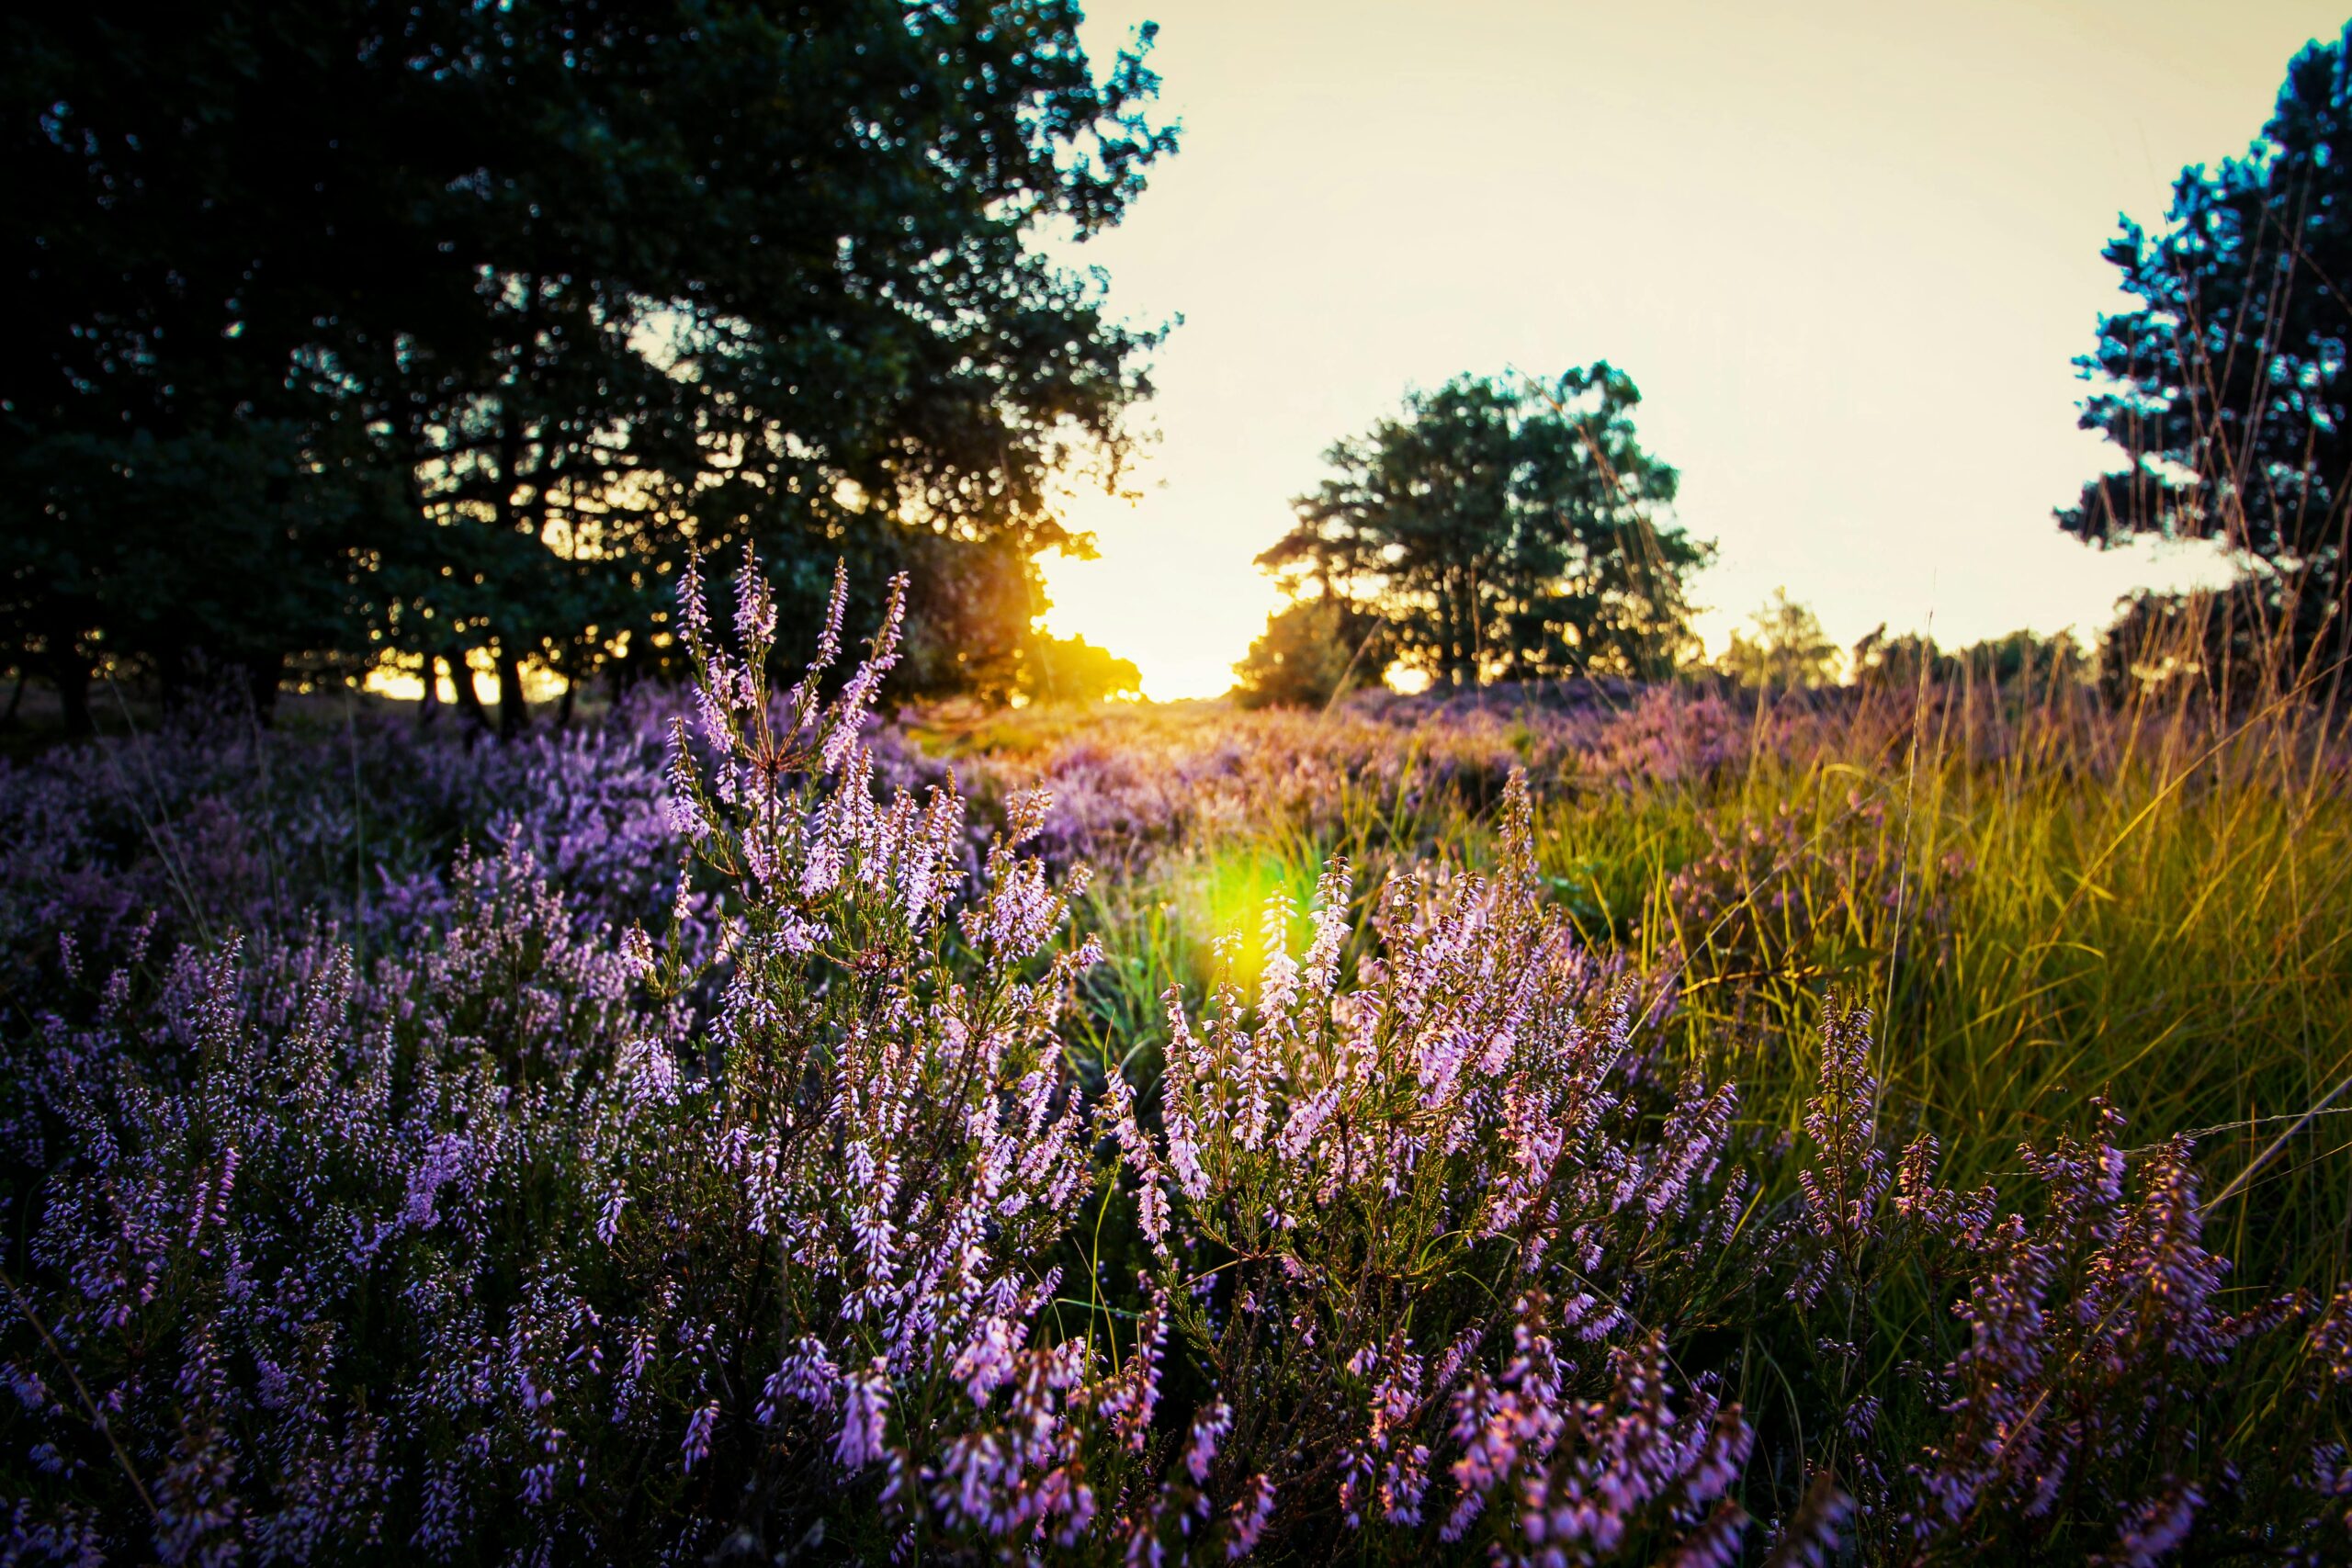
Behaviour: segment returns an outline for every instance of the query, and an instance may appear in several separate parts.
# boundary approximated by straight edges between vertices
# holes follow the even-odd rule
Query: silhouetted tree
[[[669,660],[663,583],[687,551],[757,537],[787,594],[814,604],[842,555],[869,599],[894,568],[987,579],[987,614],[1008,662],[1038,603],[1030,558],[1068,539],[1048,502],[1056,474],[1091,453],[1114,469],[1153,337],[1104,317],[1101,281],[1049,264],[1038,239],[1116,224],[1174,135],[1149,118],[1148,30],[1099,79],[1080,45],[1072,0],[961,8],[873,0],[707,6],[694,0],[335,1],[289,7],[217,0],[159,11],[97,0],[12,19],[0,79],[7,114],[17,340],[0,385],[0,625],[70,689],[100,656],[151,658],[166,671],[205,657],[269,673],[291,652],[330,649],[353,661],[489,649],[511,698],[526,660],[581,680],[623,653],[639,666]],[[909,675],[955,683],[959,667],[915,659]]]
[[[1748,627],[1733,631],[1720,665],[1725,673],[1744,685],[1765,688],[1792,689],[1826,685],[1835,681],[1840,651],[1825,632],[1811,607],[1790,600],[1785,587],[1778,587],[1766,604],[1750,615]]]
[[[1854,684],[1866,688],[1908,689],[1917,687],[1923,679],[1939,679],[1951,674],[1956,667],[1951,656],[1940,651],[1931,637],[1924,633],[1891,633],[1883,623],[1855,642],[1848,656],[1848,671]]]
[[[1020,695],[1035,701],[1069,704],[1095,703],[1108,698],[1141,696],[1141,674],[1135,662],[1117,656],[1080,637],[1062,637],[1036,632],[1023,647],[1015,689]]]
[[[2086,652],[2068,631],[2045,636],[2030,629],[2020,629],[1966,645],[1955,658],[1971,679],[2001,686],[2031,689],[2052,683],[2070,683],[2086,678],[2090,672]]]
[[[1631,379],[1604,363],[1571,370],[1549,385],[1464,375],[1434,392],[1409,394],[1401,413],[1329,448],[1326,459],[1338,474],[1295,502],[1298,524],[1258,561],[1294,587],[1308,582],[1385,623],[1397,657],[1455,686],[1589,671],[1666,673],[1691,644],[1684,580],[1712,551],[1658,515],[1675,496],[1676,471],[1640,448],[1631,419],[1640,395]]]
[[[1266,629],[1252,644],[1244,659],[1235,665],[1234,698],[1242,707],[1291,706],[1322,707],[1348,691],[1378,684],[1391,658],[1381,621],[1344,599],[1319,594],[1293,601],[1269,615]]]
[[[2268,644],[2270,674],[2289,678],[2338,660],[2352,645],[2346,608],[2348,526],[2352,526],[2352,418],[2345,367],[2352,321],[2342,288],[2352,281],[2352,82],[2347,81],[2346,39],[2308,47],[2291,62],[2274,115],[2245,157],[2182,171],[2163,232],[2153,236],[2127,219],[2105,253],[2140,307],[2102,318],[2098,349],[2078,363],[2102,385],[2086,402],[2082,422],[2120,446],[2130,466],[2088,485],[2079,504],[2058,514],[2066,531],[2103,543],[2136,535],[2220,539],[2253,560],[2253,590],[2224,601],[2255,623],[2241,632],[2215,626],[2215,635]]]

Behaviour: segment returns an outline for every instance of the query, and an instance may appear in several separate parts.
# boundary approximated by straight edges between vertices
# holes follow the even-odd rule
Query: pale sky
[[[2099,252],[2122,210],[2154,226],[2178,168],[2243,152],[2267,116],[2291,53],[2344,23],[2343,0],[2091,0],[1951,4],[1474,0],[1100,0],[1089,7],[1089,45],[1102,58],[1138,19],[1162,24],[1155,62],[1185,137],[1122,228],[1068,254],[1110,270],[1114,309],[1137,322],[1185,318],[1157,358],[1140,502],[1078,500],[1070,521],[1099,535],[1099,561],[1049,561],[1050,626],[1136,659],[1154,698],[1217,694],[1279,597],[1250,561],[1290,526],[1289,498],[1314,487],[1327,445],[1460,371],[1548,373],[1606,357],[1639,382],[1644,442],[1683,472],[1680,521],[1722,551],[1697,592],[1711,648],[1781,583],[1845,644],[1883,620],[1954,644],[2022,626],[2098,628],[2120,592],[2204,570],[2193,557],[2096,552],[2057,533],[2049,514],[2112,459],[2101,440],[2074,428],[2098,313],[2122,302]]]

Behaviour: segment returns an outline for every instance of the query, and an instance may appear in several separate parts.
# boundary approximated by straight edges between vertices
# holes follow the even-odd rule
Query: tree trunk
[[[161,707],[166,715],[179,713],[186,705],[189,693],[200,684],[206,659],[203,648],[175,639],[155,651],[154,668]]]
[[[1477,587],[1466,568],[1453,591],[1453,684],[1465,691],[1477,684]]]
[[[473,683],[472,671],[461,650],[454,650],[446,658],[451,671],[458,708],[484,731],[493,728]]]
[[[529,716],[522,688],[519,658],[502,649],[497,660],[500,695],[499,704],[499,728],[502,738],[510,739],[522,733],[528,728]]]
[[[439,656],[428,653],[424,656],[423,667],[423,689],[418,716],[419,729],[430,728],[438,716],[440,705],[438,691],[441,662]]]
[[[262,728],[272,728],[287,656],[281,651],[265,655],[253,656],[243,665],[243,671],[246,680],[254,715]]]
[[[70,654],[51,656],[49,662],[51,681],[58,692],[65,732],[72,737],[86,737],[96,733],[89,698],[90,672],[87,665]]]
[[[1460,572],[1450,572],[1443,591],[1447,623],[1447,682],[1454,690],[1461,690],[1472,682],[1467,679],[1469,638]]]

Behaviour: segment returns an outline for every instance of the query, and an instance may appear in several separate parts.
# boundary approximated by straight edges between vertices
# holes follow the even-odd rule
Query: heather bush
[[[656,917],[666,903],[676,851],[667,824],[660,704],[639,698],[596,728],[532,735],[501,746],[470,732],[418,732],[408,725],[354,715],[337,734],[301,736],[263,729],[239,710],[192,709],[123,741],[62,748],[23,763],[0,763],[0,827],[11,847],[0,863],[0,987],[24,984],[40,972],[60,933],[69,934],[93,961],[115,953],[148,920],[164,952],[182,939],[210,942],[235,931],[296,934],[313,913],[327,913],[359,942],[396,944],[448,916],[454,856],[469,843],[487,852],[511,841],[529,851],[582,919],[622,923]]]
[[[1168,1312],[1203,1368],[1223,1431],[1210,1492],[1251,1499],[1292,1552],[1405,1556],[1478,1540],[1510,1561],[1645,1561],[1681,1540],[1695,1552],[1736,1539],[1727,1498],[1751,1436],[1712,1377],[1678,1390],[1656,1322],[1679,1317],[1738,1211],[1738,1183],[1704,1210],[1695,1204],[1718,1162],[1736,1097],[1694,1082],[1662,1091],[1635,1037],[1644,998],[1580,950],[1536,898],[1525,788],[1515,784],[1506,809],[1506,855],[1492,878],[1463,878],[1434,899],[1411,880],[1391,885],[1354,987],[1341,985],[1350,886],[1343,868],[1327,874],[1304,961],[1290,956],[1284,909],[1269,908],[1267,952],[1254,1004],[1227,985],[1196,1034],[1174,995],[1155,1135],[1139,1124],[1126,1086],[1114,1077],[1107,1099]]]
[[[683,1019],[633,1000],[632,976],[609,942],[582,942],[525,855],[463,866],[447,948],[413,963],[385,958],[365,977],[331,930],[288,944],[232,942],[213,953],[188,947],[150,971],[141,953],[42,1019],[11,1055],[10,1223],[27,1233],[8,1368],[17,1394],[10,1446],[25,1461],[13,1524],[20,1543],[173,1561],[322,1557],[467,1544],[474,1553],[530,1540],[568,1460],[558,1428],[597,1371],[599,1321],[582,1248],[605,1156],[583,1133],[612,1117],[627,1064],[674,1048]]]
[[[897,651],[896,608],[844,678],[838,592],[812,669],[771,690],[775,604],[747,559],[722,629],[690,575],[678,620],[696,685],[578,733],[477,748],[354,721],[336,743],[183,728],[9,771],[0,1154],[7,1315],[0,1329],[0,1561],[865,1561],[1681,1562],[2352,1561],[2352,1295],[2324,1258],[2285,1269],[2245,1224],[2326,1168],[2295,1151],[2329,1103],[2313,1094],[2219,1167],[2179,1111],[2117,1070],[1996,1151],[1993,1118],[1934,1092],[1913,1021],[1888,1032],[1829,978],[1916,1010],[1965,981],[2013,884],[1954,856],[1969,770],[2016,782],[2048,740],[1952,695],[1840,714],[1832,699],[1742,713],[1715,696],[1444,716],[1385,699],[1322,715],[1122,718],[1026,750],[932,757],[870,711]],[[1795,759],[1887,750],[1932,721],[1972,730],[1933,795],[1802,793]],[[1252,942],[1223,932],[1183,963],[1184,888],[1238,846],[1280,862]],[[1670,853],[1623,922],[1588,918],[1565,859],[1602,821]],[[2210,771],[2203,797],[2245,818],[2279,798]],[[2067,752],[2131,790],[2141,741]]]
[[[2126,1151],[2114,1141],[2123,1121],[2102,1101],[2087,1141],[2062,1134],[2047,1148],[2023,1147],[2023,1205],[2004,1215],[1991,1184],[1964,1191],[1939,1184],[1938,1139],[1923,1130],[1898,1149],[1883,1136],[1867,1013],[1831,1005],[1792,1213],[1764,1239],[1770,1280],[1781,1282],[1807,1340],[1789,1359],[1808,1379],[1821,1437],[1804,1458],[1851,1488],[1853,1540],[1870,1561],[1954,1560],[2162,1562],[2195,1534],[2207,1553],[2335,1562],[2352,1553],[2352,1522],[2336,1475],[2347,1370],[2334,1359],[2352,1291],[2317,1313],[2301,1292],[2228,1302],[2228,1263],[2206,1248],[2189,1139]],[[2273,1393],[2260,1426],[2227,1433],[2222,1409],[2266,1359]],[[1906,1324],[1898,1315],[1907,1301],[1924,1313]]]

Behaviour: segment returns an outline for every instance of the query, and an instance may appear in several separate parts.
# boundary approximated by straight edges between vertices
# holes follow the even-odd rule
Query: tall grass
[[[2227,713],[2181,694],[2138,694],[2118,707],[2068,680],[1978,681],[1962,678],[1923,688],[1787,696],[1755,705],[1737,761],[1676,779],[1595,779],[1570,763],[1538,770],[1538,850],[1551,895],[1592,949],[1679,981],[1674,1038],[1691,1059],[1740,1078],[1748,1120],[1794,1131],[1813,1087],[1812,1042],[1833,989],[1876,1009],[1884,1114],[1937,1132],[1956,1181],[2014,1174],[2018,1144],[2081,1125],[2095,1097],[2113,1103],[2140,1144],[2194,1132],[2217,1193],[2216,1235],[2247,1278],[2328,1290],[2352,1269],[2352,819],[2342,728],[2307,703],[2278,700]],[[1090,910],[1116,960],[1092,993],[1102,1033],[1148,1051],[1166,986],[1204,987],[1220,934],[1252,927],[1270,893],[1305,908],[1325,863],[1344,856],[1367,887],[1426,855],[1468,868],[1493,863],[1493,818],[1474,793],[1339,783],[1317,813],[1269,813],[1185,841],[1137,875],[1101,885]]]

